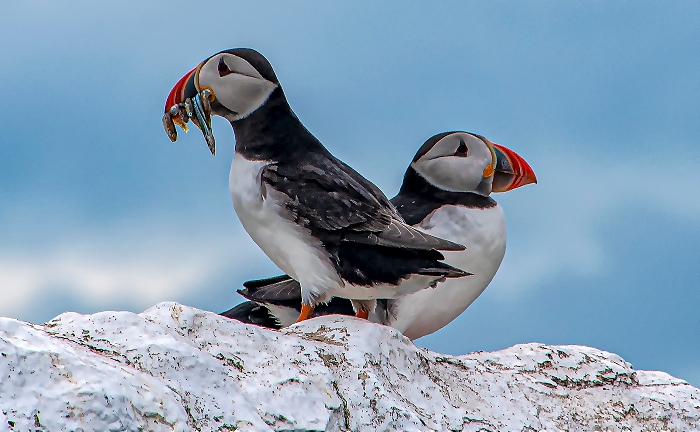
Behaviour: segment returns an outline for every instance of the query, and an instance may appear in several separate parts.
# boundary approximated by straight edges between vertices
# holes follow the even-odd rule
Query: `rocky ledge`
[[[416,431],[632,430],[677,431],[700,430],[700,390],[663,372],[637,371],[617,355],[584,346],[551,346],[529,343],[494,352],[479,352],[458,356],[441,355],[419,348],[395,330],[349,317],[319,317],[278,332],[247,325],[177,303],[162,303],[140,314],[125,312],[104,312],[91,315],[64,313],[42,326],[0,317],[0,430],[27,431],[174,431],[267,431],[271,430],[368,431]]]

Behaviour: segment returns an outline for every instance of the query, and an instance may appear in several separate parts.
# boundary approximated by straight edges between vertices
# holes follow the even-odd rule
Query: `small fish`
[[[188,130],[187,123],[190,119],[202,132],[210,152],[215,156],[215,140],[213,134],[211,123],[212,114],[211,101],[214,97],[213,92],[208,87],[191,99],[189,98],[182,103],[174,105],[165,113],[162,120],[165,131],[172,142],[177,141],[177,132],[175,125],[180,126],[186,133]]]
[[[176,142],[177,138],[177,132],[172,118],[169,112],[164,114],[162,121],[163,121],[164,128],[169,138],[172,142]]]
[[[211,128],[211,121],[212,115],[211,102],[214,98],[214,94],[212,90],[206,87],[201,93],[202,97],[201,100],[204,111],[205,117],[210,128]]]
[[[194,121],[195,120],[194,116],[194,112],[192,100],[188,97],[184,102],[183,107],[184,105],[184,110],[186,114],[187,118],[188,118]]]
[[[208,97],[202,97],[202,93],[198,93],[194,98],[192,103],[195,113],[197,121],[196,123],[202,132],[207,143],[209,149],[214,156],[215,154],[215,141],[211,127],[211,108],[209,104]],[[205,99],[208,109],[208,110],[204,108]],[[192,118],[194,123],[195,118]]]
[[[168,113],[175,124],[181,127],[183,131],[188,132],[188,128],[186,123],[189,121],[189,117],[187,116],[185,111],[183,107],[179,105],[175,105],[171,107]]]

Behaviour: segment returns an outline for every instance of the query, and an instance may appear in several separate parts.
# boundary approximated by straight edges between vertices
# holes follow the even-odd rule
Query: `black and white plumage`
[[[371,319],[394,327],[413,339],[432,333],[445,326],[465,310],[489,284],[499,267],[505,252],[506,240],[506,227],[502,208],[489,196],[491,192],[504,192],[536,181],[534,173],[527,163],[516,153],[502,146],[492,143],[483,137],[465,132],[447,132],[433,136],[419,149],[405,174],[400,192],[391,200],[407,223],[422,231],[465,244],[466,250],[446,253],[446,262],[472,272],[474,276],[444,281],[432,290],[425,290],[393,299],[380,300],[376,312]],[[238,291],[253,304],[265,304],[284,326],[294,323],[291,318],[300,307],[300,287],[294,280],[280,277],[243,284],[245,289]],[[484,176],[491,149],[496,156],[495,172],[492,180]],[[337,311],[348,310],[349,305],[345,299],[334,298],[328,305]]]
[[[221,52],[207,59],[182,79],[171,92],[167,103],[176,107],[207,91],[212,97],[210,104],[211,113],[229,119],[234,131],[237,146],[229,178],[229,187],[234,208],[246,231],[276,265],[300,283],[303,306],[300,319],[307,318],[316,304],[328,301],[333,296],[352,299],[356,310],[371,311],[377,298],[391,298],[427,288],[446,278],[464,277],[469,273],[444,263],[441,251],[464,250],[462,245],[426,234],[406,224],[391,203],[377,187],[331,154],[303,125],[290,108],[272,68],[262,55],[251,49],[234,49]],[[166,109],[166,117],[178,109]]]

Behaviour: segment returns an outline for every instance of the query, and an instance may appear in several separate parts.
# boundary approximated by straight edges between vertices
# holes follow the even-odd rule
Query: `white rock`
[[[278,332],[247,325],[207,312],[174,303],[162,303],[139,315],[127,312],[104,312],[92,315],[65,313],[42,326],[0,317],[0,430],[31,431],[190,431],[346,430],[361,431],[496,430],[511,431],[534,430],[670,430],[677,431],[700,430],[700,390],[662,372],[637,371],[617,355],[582,346],[519,345],[497,352],[480,352],[454,357],[422,350],[393,329],[348,317],[321,317]]]

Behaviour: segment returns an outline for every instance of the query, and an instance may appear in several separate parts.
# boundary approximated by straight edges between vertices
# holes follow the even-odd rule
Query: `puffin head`
[[[441,189],[454,192],[472,192],[487,196],[492,192],[505,192],[530,183],[536,183],[536,178],[533,170],[523,158],[513,151],[503,146],[493,143],[481,135],[458,131],[437,134],[426,141],[416,154],[410,166],[429,183]]]
[[[173,142],[178,138],[174,125],[177,124],[187,131],[186,123],[191,119],[202,131],[213,155],[215,151],[213,135],[211,131],[211,116],[216,115],[223,117],[232,122],[245,118],[262,106],[280,85],[272,67],[265,57],[255,50],[244,48],[238,48],[222,51],[206,59],[180,79],[170,92],[166,101],[163,121],[166,131]]]

